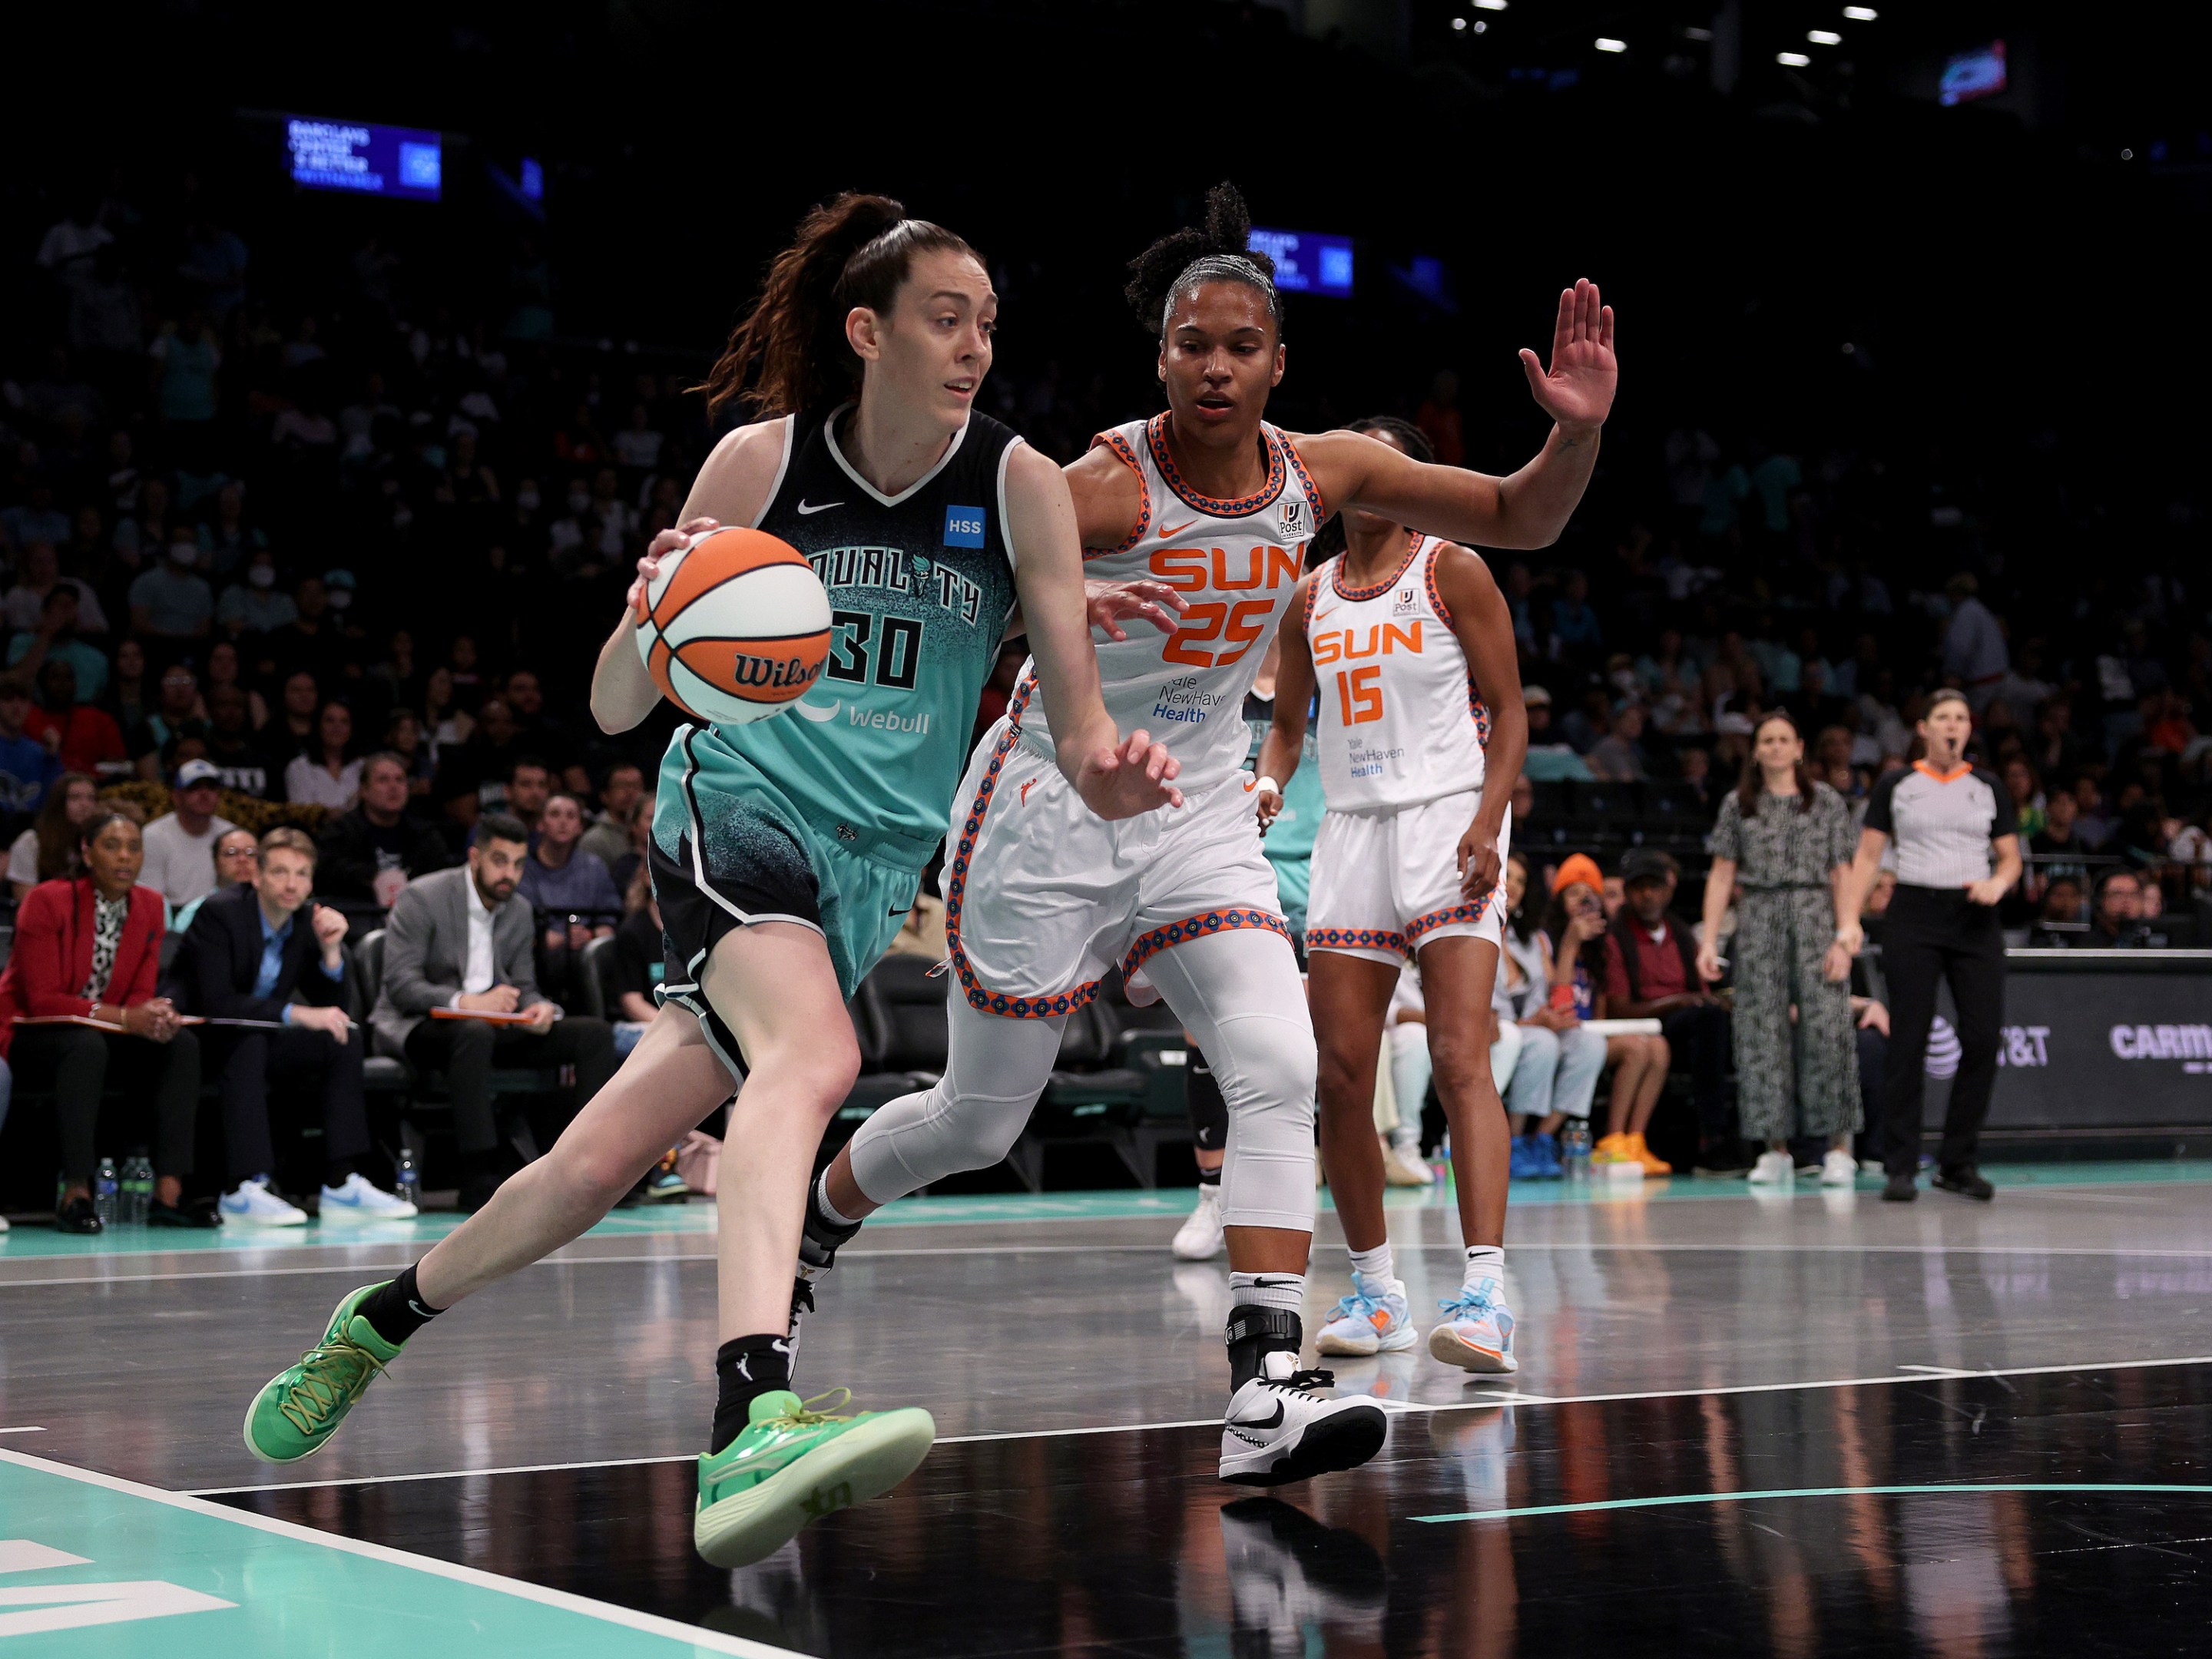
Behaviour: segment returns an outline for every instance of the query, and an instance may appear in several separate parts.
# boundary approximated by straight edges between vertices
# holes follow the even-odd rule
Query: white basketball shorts
[[[1240,927],[1271,930],[1288,939],[1273,868],[1263,856],[1251,778],[1242,773],[1173,807],[1112,823],[1101,819],[1085,805],[1054,762],[1038,755],[1002,719],[977,746],[956,799],[943,880],[951,964],[971,1006],[1008,1018],[1048,1018],[1071,1012],[1091,1000],[1114,965],[1133,972],[1157,951],[1194,938]]]
[[[1315,842],[1305,945],[1308,952],[1330,951],[1395,965],[1436,938],[1469,936],[1499,942],[1506,900],[1503,883],[1475,902],[1463,897],[1456,848],[1480,804],[1480,791],[1470,791],[1394,810],[1325,813]],[[1498,840],[1501,862],[1510,849],[1510,811]]]

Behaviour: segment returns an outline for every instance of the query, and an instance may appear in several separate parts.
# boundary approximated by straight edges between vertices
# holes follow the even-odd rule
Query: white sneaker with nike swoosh
[[[1383,1410],[1369,1396],[1322,1394],[1334,1382],[1331,1372],[1297,1369],[1297,1355],[1280,1350],[1265,1356],[1261,1373],[1235,1392],[1224,1417],[1219,1475],[1225,1482],[1263,1486],[1283,1484],[1364,1464],[1381,1449],[1387,1431]]]

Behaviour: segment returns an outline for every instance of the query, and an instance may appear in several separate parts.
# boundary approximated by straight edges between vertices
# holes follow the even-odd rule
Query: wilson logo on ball
[[[724,725],[748,723],[777,714],[811,687],[825,664],[831,638],[830,604],[824,589],[804,556],[777,538],[748,528],[727,527],[710,532],[665,560],[642,594],[637,621],[640,655],[664,696],[697,720]]]

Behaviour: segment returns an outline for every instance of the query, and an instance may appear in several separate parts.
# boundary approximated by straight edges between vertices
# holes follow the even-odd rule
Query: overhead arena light
[[[1825,46],[1834,46],[1842,44],[1843,37],[1836,32],[1821,29],[1814,29],[1808,32],[1808,39],[1811,43]]]
[[[1627,50],[1627,44],[1623,40],[1607,37],[1599,37],[1594,43],[1597,50],[1610,53],[1622,53]]]
[[[1510,0],[1472,0],[1475,9],[1492,11],[1502,11],[1508,9]]]
[[[1875,8],[1855,5],[1847,5],[1843,8],[1843,15],[1849,20],[1857,21],[1876,21],[1880,14]]]
[[[1791,67],[1804,67],[1809,65],[1811,59],[1808,55],[1796,52],[1786,51],[1777,53],[1777,63]]]
[[[1451,26],[1454,31],[1463,33],[1468,28],[1468,20],[1464,17],[1455,16],[1451,21]]]

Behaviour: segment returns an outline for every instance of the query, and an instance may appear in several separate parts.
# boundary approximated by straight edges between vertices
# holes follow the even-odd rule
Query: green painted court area
[[[460,1215],[440,1213],[400,1222],[312,1223],[305,1227],[179,1231],[118,1229],[97,1237],[64,1237],[33,1223],[0,1236],[0,1260],[216,1250],[275,1255],[295,1250],[380,1245],[427,1247],[460,1224]],[[1192,1207],[1191,1188],[1157,1189],[908,1198],[891,1204],[871,1220],[870,1228],[1182,1217]],[[1786,1194],[1753,1188],[1745,1180],[1674,1177],[1513,1183],[1510,1202],[1516,1206],[1753,1199],[1818,1201],[1818,1183],[1803,1180]],[[1994,1166],[1985,1171],[2000,1189],[2013,1186],[2058,1188],[2127,1184],[2212,1183],[2212,1160],[2075,1162]],[[698,1198],[685,1206],[616,1212],[591,1229],[585,1237],[655,1237],[712,1234],[715,1225],[713,1203]],[[1452,1194],[1447,1183],[1426,1189],[1392,1188],[1386,1193],[1385,1204],[1393,1210],[1449,1206]],[[1880,1176],[1861,1176],[1857,1191],[1879,1192]],[[1325,1188],[1318,1195],[1323,1211],[1334,1208]]]
[[[429,1659],[495,1651],[555,1659],[676,1659],[687,1655],[780,1655],[783,1650],[374,1545],[365,1544],[0,1449],[0,1650],[15,1659],[141,1659],[148,1654],[241,1659],[331,1659],[374,1648]]]

